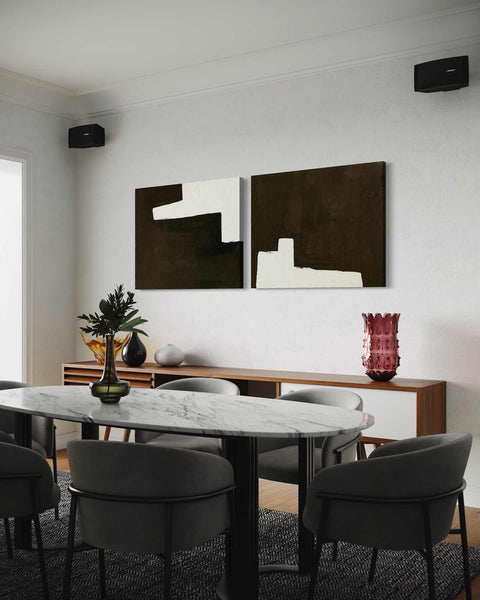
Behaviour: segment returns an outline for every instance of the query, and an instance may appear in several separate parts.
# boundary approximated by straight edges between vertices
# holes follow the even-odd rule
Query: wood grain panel
[[[417,436],[436,434],[446,432],[446,382],[440,382],[425,388],[417,390]]]
[[[268,381],[283,383],[304,383],[308,384],[344,387],[355,386],[353,387],[399,391],[415,391],[420,388],[428,387],[436,383],[445,383],[438,380],[428,380],[397,378],[388,382],[382,382],[374,381],[363,375],[330,374],[305,372],[250,369],[241,368],[219,367],[185,365],[174,367],[162,367],[155,363],[145,363],[140,367],[135,368],[126,366],[121,362],[117,362],[117,369],[127,372],[144,372],[162,375],[172,375],[176,377],[194,376],[199,377],[215,377],[236,380],[245,380]],[[64,364],[64,368],[92,369],[103,370],[93,361]]]

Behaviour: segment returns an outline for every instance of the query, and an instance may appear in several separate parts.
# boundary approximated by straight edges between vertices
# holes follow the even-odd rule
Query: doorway
[[[24,345],[25,347],[24,300],[24,245],[23,232],[24,162],[13,159],[0,158],[0,317],[2,336],[2,341],[0,345],[0,379],[23,381],[25,376]]]

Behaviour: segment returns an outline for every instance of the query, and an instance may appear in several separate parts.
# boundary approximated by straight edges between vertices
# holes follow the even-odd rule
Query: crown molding
[[[43,112],[71,119],[75,119],[75,92],[67,89],[32,78],[27,77],[11,71],[0,69],[0,101],[8,102]]]
[[[324,71],[351,67],[400,57],[424,55],[480,42],[480,2],[463,8],[362,28],[273,48],[163,72],[110,86],[106,88],[85,91],[77,95],[76,113],[79,120],[187,98],[310,75]]]
[[[241,88],[314,75],[322,72],[343,69],[392,59],[411,56],[419,60],[429,60],[429,55],[456,49],[480,42],[480,1],[463,7],[356,29],[321,37],[171,70],[122,82],[106,87],[76,92],[0,69],[0,99],[75,120],[83,120],[118,112]]]

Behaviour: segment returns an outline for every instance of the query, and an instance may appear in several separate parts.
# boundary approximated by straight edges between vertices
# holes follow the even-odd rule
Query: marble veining
[[[233,436],[290,438],[317,437],[361,431],[372,426],[375,420],[370,414],[333,407],[284,400],[159,389],[132,389],[129,395],[114,405],[107,405],[92,397],[87,386],[50,386],[13,389],[0,391],[0,410],[11,410],[45,416],[67,421],[86,422],[134,429],[138,428],[157,431],[185,433],[223,437]]]

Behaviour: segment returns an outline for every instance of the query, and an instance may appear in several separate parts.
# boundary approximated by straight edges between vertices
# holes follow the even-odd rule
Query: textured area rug
[[[316,599],[321,600],[420,600],[428,598],[425,561],[417,552],[380,552],[375,583],[371,586],[366,583],[369,565],[370,549],[340,543],[337,563],[331,561],[331,550],[327,547],[321,562]],[[200,547],[174,555],[173,594],[175,599],[204,600],[216,598],[215,589],[224,569],[224,537],[219,537]],[[162,598],[163,565],[160,558],[149,556],[124,555],[106,552],[107,598],[118,600],[130,599],[151,600]],[[0,526],[0,598],[12,600],[36,600],[42,598],[37,556],[34,552],[14,551],[14,560],[7,560],[3,527]],[[259,524],[261,563],[296,563],[297,517],[286,513],[261,509]],[[435,547],[435,567],[437,600],[452,599],[462,588],[462,562],[460,546],[448,543],[441,543]],[[290,573],[275,573],[260,575],[260,600],[303,600],[307,598],[308,577]],[[71,597],[76,600],[91,600],[99,597],[97,551],[89,550],[75,554],[72,580]],[[45,543],[66,542],[69,504],[68,474],[60,473],[60,483],[62,488],[61,521],[55,521],[51,510],[41,516]],[[64,564],[64,552],[49,552],[46,557],[52,600],[61,599]],[[470,558],[472,573],[480,571],[480,549],[472,548]]]

